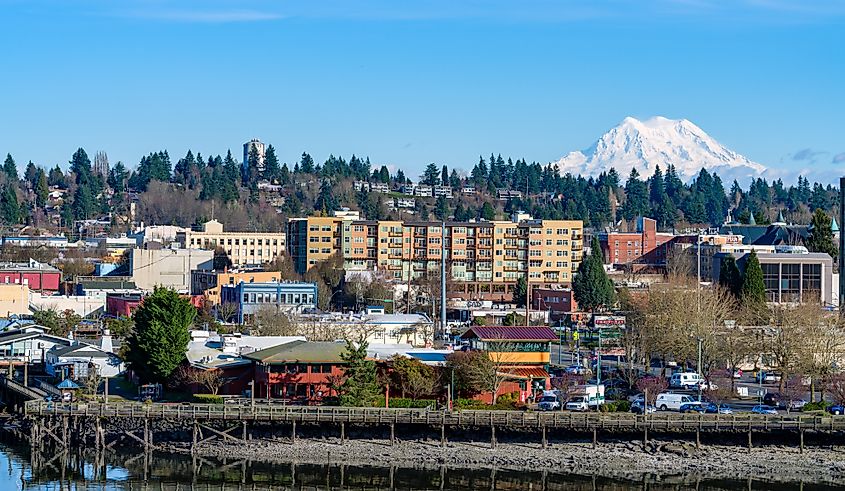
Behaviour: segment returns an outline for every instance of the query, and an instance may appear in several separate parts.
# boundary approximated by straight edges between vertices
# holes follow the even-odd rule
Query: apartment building
[[[525,278],[534,285],[557,285],[570,283],[581,260],[583,252],[582,221],[536,220],[521,214],[512,221],[476,222],[446,222],[445,229],[441,222],[391,221],[369,221],[355,220],[342,223],[340,234],[345,270],[380,271],[397,281],[406,281],[439,274],[444,248],[448,274],[448,295],[454,298],[509,300],[517,280]]]
[[[611,231],[602,233],[598,236],[605,262],[617,266],[626,266],[635,269],[660,268],[666,266],[667,253],[676,236],[671,233],[663,233],[657,231],[656,221],[650,218],[640,217],[636,223],[636,230],[629,232]]]
[[[248,283],[254,283],[281,282],[281,272],[271,271],[252,270],[244,271],[227,271],[223,272],[217,271],[195,270],[191,272],[191,295],[203,295],[205,299],[212,305],[216,305],[220,303],[220,293],[223,285],[235,285],[241,282]]]
[[[225,232],[220,221],[212,220],[204,224],[201,231],[188,230],[177,233],[177,239],[183,248],[213,250],[220,246],[225,250],[234,266],[242,267],[251,265],[258,266],[274,261],[277,256],[285,251],[286,245],[286,234],[282,232]]]

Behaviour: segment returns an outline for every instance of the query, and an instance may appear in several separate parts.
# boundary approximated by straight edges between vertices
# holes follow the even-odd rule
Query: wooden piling
[[[545,425],[543,425],[542,428],[542,448],[545,449],[548,447],[547,434],[547,430]]]
[[[345,422],[341,422],[340,425],[340,437],[341,443],[342,445],[345,441]]]
[[[390,440],[391,446],[395,444],[395,423],[391,423],[390,426]]]
[[[445,424],[441,424],[441,436],[440,434],[441,447],[445,447],[446,445],[446,435]]]
[[[296,438],[297,438],[296,434],[297,430],[297,421],[293,419],[292,423],[291,434],[291,442],[294,443],[296,442]]]
[[[491,443],[491,448],[494,449],[496,448],[496,430],[495,426],[491,426],[491,438],[490,445]]]
[[[800,430],[799,431],[799,437],[800,453],[803,454],[804,452],[804,430],[802,429]]]
[[[595,449],[597,448],[597,428],[594,426],[592,430],[593,435],[592,442],[592,448]]]
[[[752,433],[750,429],[749,429],[747,433],[747,444],[748,452],[751,453],[752,449]]]

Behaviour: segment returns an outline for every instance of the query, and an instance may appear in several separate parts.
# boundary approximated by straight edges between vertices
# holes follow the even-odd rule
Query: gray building
[[[761,265],[766,292],[767,300],[772,303],[820,302],[825,305],[833,305],[833,262],[831,257],[824,253],[758,253],[757,256]],[[718,253],[713,257],[712,280],[718,282],[722,258],[730,255],[734,257],[740,270],[744,272],[749,253]]]
[[[257,150],[258,158],[258,170],[262,172],[264,171],[264,162],[266,149],[265,148],[265,144],[255,137],[243,145],[243,158],[242,165],[245,172],[248,170],[249,162],[249,156],[250,152],[253,147]]]
[[[191,285],[191,271],[196,269],[209,270],[213,269],[213,258],[214,252],[210,250],[186,249],[166,249],[154,250],[137,248],[131,250],[129,264],[129,275],[138,289],[151,290],[158,286],[162,286],[172,288],[180,292],[189,292]]]

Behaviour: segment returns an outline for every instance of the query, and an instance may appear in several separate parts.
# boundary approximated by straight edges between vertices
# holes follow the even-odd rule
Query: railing
[[[14,391],[23,396],[32,399],[39,399],[43,398],[45,394],[36,391],[7,377],[6,375],[0,375],[0,384],[10,390]],[[38,401],[29,401],[32,402],[40,402]]]
[[[146,418],[161,419],[314,422],[320,423],[405,424],[490,427],[543,427],[579,430],[602,429],[612,431],[638,431],[646,429],[664,431],[763,431],[812,429],[818,431],[845,431],[845,417],[814,414],[765,415],[747,414],[724,415],[667,413],[640,415],[629,413],[586,413],[477,410],[439,411],[429,409],[384,408],[313,407],[248,404],[236,406],[224,404],[130,403],[56,403],[37,400],[26,402],[25,413],[29,416],[83,416],[113,418]]]

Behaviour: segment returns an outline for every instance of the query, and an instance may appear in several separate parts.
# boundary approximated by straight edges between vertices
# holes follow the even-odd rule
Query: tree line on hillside
[[[93,165],[82,147],[71,156],[67,173],[57,166],[48,169],[29,162],[21,179],[14,158],[8,154],[0,171],[0,219],[3,225],[50,225],[44,211],[52,185],[67,190],[59,211],[60,225],[67,226],[77,220],[97,218],[111,212],[113,217],[127,217],[130,202],[137,201],[136,219],[150,223],[189,226],[214,216],[231,228],[266,230],[281,228],[285,217],[331,212],[343,206],[361,210],[367,219],[396,219],[403,215],[385,204],[395,196],[355,190],[353,180],[385,183],[396,189],[414,180],[400,169],[392,172],[384,165],[373,165],[368,157],[352,156],[348,159],[331,155],[320,164],[305,151],[294,165],[280,162],[273,145],[267,145],[262,165],[258,151],[253,147],[244,166],[227,150],[226,156],[188,152],[173,164],[167,150],[148,153],[132,171],[120,161],[109,169],[106,154],[97,154],[106,165]],[[641,176],[635,169],[624,179],[613,169],[596,177],[561,175],[556,166],[492,155],[479,159],[467,173],[430,162],[416,180],[424,184],[448,186],[454,190],[455,198],[415,199],[414,216],[420,219],[501,219],[520,209],[540,219],[582,219],[587,226],[600,228],[622,221],[630,225],[639,215],[655,218],[662,229],[722,224],[730,209],[734,219],[742,223],[767,224],[781,212],[789,222],[808,223],[816,208],[832,214],[838,208],[838,190],[830,185],[812,184],[801,176],[795,185],[786,186],[782,180],[753,179],[746,191],[735,181],[727,188],[719,176],[704,169],[690,183],[683,183],[672,164],[664,170],[657,166],[651,176]],[[523,196],[499,201],[495,194],[501,190],[522,191]],[[273,184],[272,191],[262,192],[258,184],[264,181]],[[476,194],[460,193],[466,187],[474,187]]]

